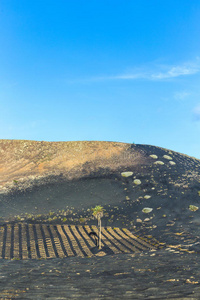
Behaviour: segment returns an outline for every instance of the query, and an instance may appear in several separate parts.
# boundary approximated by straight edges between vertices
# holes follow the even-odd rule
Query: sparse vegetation
[[[83,217],[79,218],[79,222],[82,223],[86,222],[85,221],[85,218],[81,218]]]

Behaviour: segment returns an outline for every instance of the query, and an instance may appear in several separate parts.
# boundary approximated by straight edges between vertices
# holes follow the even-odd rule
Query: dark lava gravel
[[[200,273],[199,254],[177,253],[169,252],[165,250],[159,250],[138,254],[127,254],[101,257],[83,258],[78,257],[74,258],[39,260],[9,261],[1,260],[0,269],[0,291],[1,299],[106,299],[200,299]]]

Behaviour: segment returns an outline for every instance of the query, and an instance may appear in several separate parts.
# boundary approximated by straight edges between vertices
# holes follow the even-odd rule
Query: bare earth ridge
[[[13,181],[18,181],[22,185],[29,181],[53,175],[63,175],[68,179],[74,179],[89,175],[92,172],[103,171],[109,168],[111,172],[119,168],[126,167],[130,165],[141,164],[144,162],[144,158],[140,152],[141,151],[130,151],[130,144],[111,142],[89,142],[85,141],[81,142],[43,142],[20,140],[0,140],[0,191],[7,189],[4,187],[13,187],[15,182]]]

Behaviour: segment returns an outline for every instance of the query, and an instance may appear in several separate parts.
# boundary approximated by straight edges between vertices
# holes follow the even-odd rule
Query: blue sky
[[[174,0],[64,0],[0,0],[0,139],[23,139],[53,141],[96,140],[156,145],[200,158],[200,0]]]

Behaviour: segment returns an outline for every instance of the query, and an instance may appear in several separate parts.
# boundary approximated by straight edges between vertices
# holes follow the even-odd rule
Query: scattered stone
[[[158,156],[154,154],[153,154],[149,156],[152,158],[155,159],[159,158],[158,157]]]
[[[171,165],[175,165],[177,164],[173,161],[169,161],[169,164]]]
[[[144,221],[146,222],[150,221],[150,218],[145,218]]]
[[[130,200],[131,199],[127,196],[126,195],[126,200]]]
[[[172,157],[171,157],[167,155],[163,155],[163,158],[170,160],[172,160]]]
[[[196,281],[191,281],[190,279],[186,279],[186,283],[194,284],[198,284],[200,282]]]
[[[165,281],[169,282],[173,282],[178,281],[180,280],[174,279],[169,279]]]
[[[159,165],[164,165],[164,162],[160,161],[156,161],[155,163],[154,161],[154,164]]]
[[[80,219],[79,217],[79,222],[82,223],[84,223],[86,221],[85,218],[81,217]]]
[[[105,256],[107,254],[105,252],[101,250],[102,251],[100,251],[95,255],[98,256]]]
[[[129,177],[133,175],[133,172],[129,171],[127,172],[122,172],[121,175],[123,177]]]
[[[152,212],[153,208],[146,207],[142,209],[143,214],[144,213],[148,213]]]
[[[152,197],[150,195],[146,195],[145,194],[144,199],[148,199]]]
[[[136,219],[137,224],[138,223],[142,223],[142,220],[138,218],[139,219]]]
[[[140,185],[141,184],[141,180],[137,179],[136,179],[132,182],[136,185]]]
[[[194,212],[198,210],[200,208],[194,205],[189,205],[189,209],[190,211],[194,211]]]

